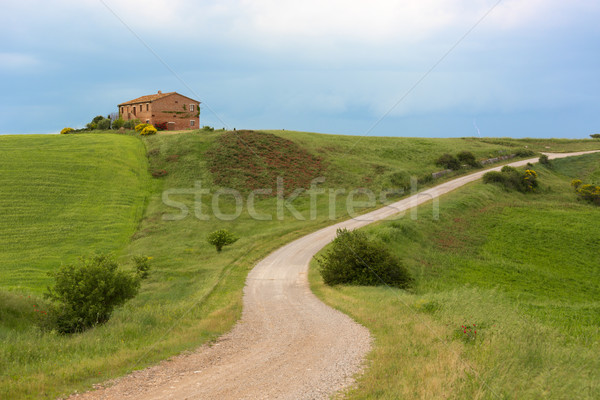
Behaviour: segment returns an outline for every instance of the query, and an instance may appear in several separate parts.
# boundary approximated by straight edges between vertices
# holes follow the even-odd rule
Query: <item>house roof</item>
[[[159,93],[148,95],[142,96],[132,100],[119,104],[118,106],[128,105],[140,103],[145,103],[152,102],[157,100],[171,95],[176,94],[191,100],[194,102],[200,103],[199,101],[179,94],[176,92],[161,93],[159,90]]]

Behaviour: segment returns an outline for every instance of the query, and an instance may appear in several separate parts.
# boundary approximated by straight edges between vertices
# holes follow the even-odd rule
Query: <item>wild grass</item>
[[[415,287],[408,291],[387,288],[331,287],[324,286],[314,263],[310,273],[313,291],[326,302],[348,314],[371,330],[375,337],[375,346],[369,357],[369,367],[347,398],[480,398],[484,399],[509,398],[529,399],[574,397],[592,399],[600,392],[600,300],[600,256],[597,250],[600,239],[600,227],[594,223],[600,215],[600,208],[578,200],[569,185],[572,178],[598,179],[600,154],[553,161],[552,168],[534,166],[540,174],[541,187],[538,193],[524,194],[506,191],[496,186],[476,183],[445,196],[441,202],[440,219],[436,220],[426,213],[419,213],[419,219],[388,221],[364,229],[370,236],[386,242],[409,266],[416,279]],[[469,340],[462,327],[476,325],[477,333],[475,340]]]
[[[39,255],[48,254],[52,260],[38,273],[46,279],[45,272],[80,255],[96,251],[114,251],[126,263],[133,254],[152,257],[150,274],[137,297],[115,312],[109,322],[79,335],[65,336],[40,330],[35,322],[40,316],[33,311],[33,305],[44,306],[40,293],[48,281],[36,283],[14,278],[10,285],[12,292],[1,293],[0,322],[0,398],[51,398],[90,388],[94,384],[152,364],[210,341],[230,329],[240,316],[242,307],[242,291],[247,273],[255,263],[280,246],[318,228],[348,217],[344,195],[334,200],[335,211],[326,195],[317,195],[311,215],[311,193],[303,193],[291,203],[300,215],[294,216],[287,207],[278,218],[276,198],[256,198],[255,206],[258,213],[271,219],[257,220],[252,218],[246,206],[235,219],[217,219],[212,212],[212,197],[203,194],[195,204],[191,189],[207,189],[214,193],[219,189],[207,164],[206,152],[215,147],[219,132],[192,131],[174,135],[158,134],[142,139],[121,135],[88,134],[63,137],[23,137],[21,149],[10,166],[11,179],[3,190],[17,196],[7,203],[24,203],[22,210],[10,212],[22,219],[21,229],[33,233],[39,216],[37,206],[44,204],[45,192],[35,189],[45,183],[29,173],[31,163],[53,154],[54,160],[42,168],[67,179],[70,175],[60,171],[88,171],[88,175],[72,180],[70,191],[84,193],[73,197],[70,218],[56,217],[50,225],[51,232],[67,232],[97,214],[104,218],[101,226],[82,225],[76,236],[80,242],[64,247],[32,238],[27,251]],[[353,189],[362,186],[377,191],[390,186],[388,174],[401,170],[424,175],[436,170],[433,160],[443,152],[473,151],[478,157],[507,153],[512,147],[470,139],[440,139],[364,138],[354,147],[358,138],[289,132],[274,132],[290,140],[326,162],[323,188]],[[209,233],[223,227],[241,238],[219,254],[205,239]],[[131,218],[124,222],[122,214],[110,215],[129,196],[148,197],[147,206],[135,232],[132,223],[139,215],[139,211],[130,200],[124,208]],[[217,206],[226,217],[236,212],[233,196],[221,195]],[[16,265],[18,255],[3,258],[1,270],[26,271],[28,267]],[[186,208],[169,207],[163,200],[164,191],[170,191],[169,199],[179,202]],[[200,205],[207,219],[195,217],[195,205]],[[69,143],[62,151],[52,151],[58,143]],[[150,172],[165,171],[162,177],[150,178]],[[188,212],[184,218],[167,218],[181,214],[183,208]],[[57,194],[54,203],[58,204],[65,199]],[[27,152],[32,148],[38,149],[33,157]],[[6,144],[1,154],[12,150]],[[9,136],[0,140],[17,141]]]

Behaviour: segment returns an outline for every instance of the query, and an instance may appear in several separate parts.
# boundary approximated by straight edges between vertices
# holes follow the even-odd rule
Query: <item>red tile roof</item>
[[[171,92],[167,93],[159,93],[150,95],[142,96],[138,98],[119,104],[118,106],[125,105],[140,103],[150,102],[176,93],[177,92]]]

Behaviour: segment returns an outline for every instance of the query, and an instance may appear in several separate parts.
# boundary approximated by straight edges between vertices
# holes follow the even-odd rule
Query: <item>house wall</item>
[[[174,94],[154,101],[150,105],[152,111],[151,118],[154,124],[166,122],[175,124],[169,124],[169,129],[179,130],[192,129],[199,129],[198,103],[178,94]],[[193,111],[190,111],[190,104],[193,104]],[[192,126],[190,121],[194,121]]]
[[[176,130],[199,129],[199,103],[178,94],[173,94],[168,96],[149,102],[123,106],[118,109],[124,120],[138,119],[142,122],[147,122],[154,125],[162,123],[167,123],[168,129]],[[193,111],[190,111],[190,105],[193,105]]]

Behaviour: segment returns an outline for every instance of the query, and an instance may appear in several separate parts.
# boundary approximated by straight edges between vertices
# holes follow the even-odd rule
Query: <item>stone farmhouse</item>
[[[159,90],[158,93],[144,96],[119,104],[118,107],[120,116],[125,120],[133,120],[137,119],[144,123],[155,125],[153,126],[162,125],[167,130],[176,130],[199,129],[200,105],[200,101],[184,96],[175,92],[163,93]]]

